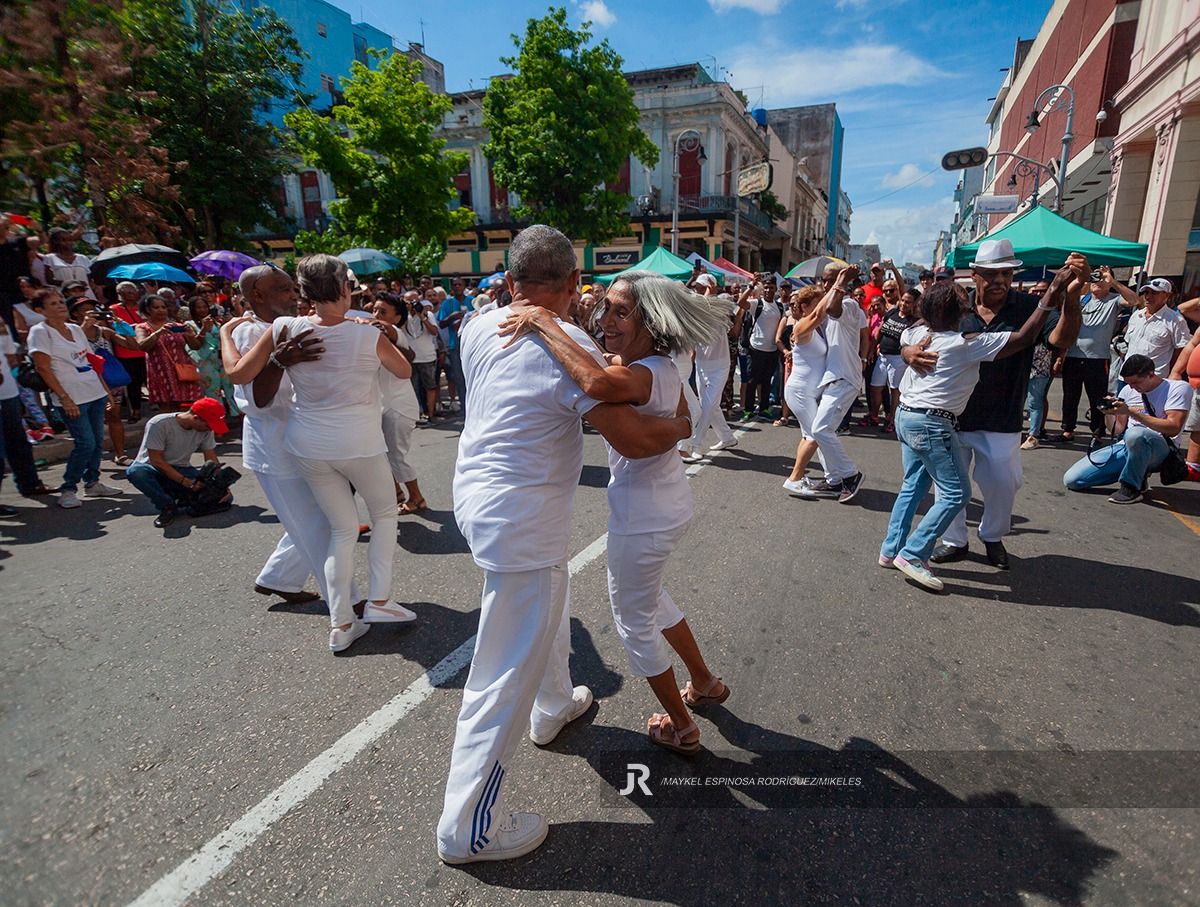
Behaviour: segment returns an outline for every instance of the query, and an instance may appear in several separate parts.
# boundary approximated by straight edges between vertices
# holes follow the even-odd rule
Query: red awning
[[[723,257],[712,259],[712,263],[724,270],[736,273],[746,277],[752,279],[757,275],[740,267]]]

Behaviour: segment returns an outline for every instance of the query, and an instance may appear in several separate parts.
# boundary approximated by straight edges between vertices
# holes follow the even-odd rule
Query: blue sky
[[[846,130],[842,184],[852,200],[852,243],[879,242],[884,255],[899,261],[928,262],[938,230],[950,224],[957,176],[937,168],[945,151],[987,142],[984,118],[1012,60],[1016,39],[1035,37],[1051,5],[1050,0],[989,0],[952,6],[927,0],[700,0],[648,3],[643,0],[576,0],[567,4],[573,23],[590,18],[596,39],[606,38],[624,59],[627,70],[698,61],[745,93],[753,106],[779,107],[835,101]],[[426,4],[403,0],[333,0],[352,15],[391,33],[400,44],[424,39],[427,52],[444,63],[448,91],[485,87],[488,78],[506,70],[498,58],[514,52],[509,34],[523,33],[526,19],[546,14],[547,0]]]

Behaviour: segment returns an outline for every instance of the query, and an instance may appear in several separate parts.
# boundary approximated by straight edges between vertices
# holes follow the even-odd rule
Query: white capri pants
[[[375,602],[391,598],[394,558],[397,541],[398,519],[395,494],[387,459],[382,453],[374,456],[340,460],[297,459],[314,497],[330,524],[330,536],[323,564],[330,609],[331,626],[336,627],[352,623],[355,619],[351,590],[354,574],[354,548],[358,537],[359,515],[354,499],[355,490],[364,498],[370,515],[372,530],[368,550],[370,576],[368,598]]]
[[[813,439],[813,426],[815,422],[818,409],[818,398],[819,394],[815,380],[807,381],[789,380],[784,386],[784,398],[791,412],[796,416],[802,430],[803,436],[807,439]]]
[[[382,419],[382,424],[387,450],[387,460],[395,481],[402,484],[417,479],[417,474],[408,461],[408,454],[411,444],[411,438],[416,424],[414,420],[393,409],[384,409]]]
[[[978,532],[980,539],[986,541],[999,541],[1010,532],[1016,493],[1023,483],[1023,473],[1020,452],[1021,433],[975,432],[960,432],[959,436],[964,448],[965,465],[980,493],[983,500],[983,511]],[[965,507],[956,517],[944,534],[943,543],[958,547],[968,545]]]
[[[722,392],[732,364],[723,337],[719,342],[727,350],[724,359],[711,360],[701,358],[698,354],[695,363],[697,384],[700,389],[700,417],[694,424],[694,433],[690,442],[690,449],[699,450],[709,429],[713,430],[719,442],[728,443],[734,440],[734,436],[719,407]]]
[[[437,829],[438,850],[448,856],[467,857],[486,845],[494,822],[505,815],[502,792],[506,769],[529,725],[536,731],[541,723],[559,718],[573,707],[573,688],[569,672],[570,629],[569,604],[569,573],[566,560],[551,567],[519,572],[496,572],[485,569],[480,618],[473,656],[458,717],[443,810]]]
[[[881,387],[886,386],[893,389],[898,389],[907,367],[901,355],[892,355],[880,354],[877,358],[871,375],[870,386],[875,387]]]
[[[608,581],[611,607],[619,636],[626,650],[632,672],[641,677],[656,677],[671,667],[670,650],[661,633],[682,621],[685,616],[661,584],[667,560],[687,530],[689,522],[673,530],[625,535],[608,533]]]

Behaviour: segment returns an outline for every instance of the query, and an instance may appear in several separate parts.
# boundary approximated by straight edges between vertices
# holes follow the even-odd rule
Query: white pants
[[[485,571],[479,626],[470,670],[464,687],[442,813],[437,830],[439,852],[465,858],[487,844],[493,823],[504,815],[502,788],[506,769],[529,724],[536,730],[542,723],[560,717],[573,707],[573,691],[568,664],[570,647],[569,574],[566,561],[552,567],[520,572]]]
[[[812,439],[818,444],[818,456],[824,469],[826,481],[832,484],[855,475],[859,471],[835,432],[859,393],[859,387],[846,379],[839,379],[822,387],[812,428]]]
[[[699,388],[700,410],[699,418],[694,424],[694,433],[690,442],[690,449],[699,450],[709,429],[713,430],[719,442],[728,443],[734,439],[733,433],[729,427],[719,407],[721,396],[731,365],[727,355],[724,360],[705,360],[698,357],[695,362],[697,382]]]
[[[385,600],[391,598],[393,565],[397,540],[398,518],[394,488],[386,457],[379,454],[374,456],[342,460],[297,459],[314,498],[331,526],[323,564],[332,627],[344,626],[354,621],[352,586],[354,573],[354,549],[359,533],[359,515],[354,500],[354,490],[362,496],[367,505],[372,527],[368,551],[370,574],[368,599]]]
[[[607,543],[609,596],[617,631],[626,650],[632,672],[641,677],[655,677],[671,667],[670,650],[661,633],[678,624],[685,616],[661,584],[668,558],[687,530],[688,523],[674,530],[627,535],[609,533]]]
[[[694,427],[700,424],[701,418],[701,407],[699,399],[689,383],[693,365],[690,354],[681,353],[674,356],[673,360],[680,375],[683,393],[687,403],[690,421]],[[685,452],[691,449],[691,439],[683,439],[678,444],[678,449]]]
[[[982,541],[999,541],[1011,531],[1011,519],[1017,491],[1023,483],[1022,461],[1020,455],[1021,433],[976,432],[960,432],[967,469],[980,492],[984,507],[978,533]],[[941,539],[945,544],[962,547],[968,544],[965,508],[956,517]]]
[[[323,599],[329,602],[323,569],[323,564],[329,538],[329,523],[317,504],[308,484],[301,476],[280,476],[255,472],[256,476],[268,501],[285,530],[278,543],[256,580],[257,585],[285,592],[300,592],[311,574],[315,576]]]
[[[401,484],[415,480],[418,475],[408,461],[408,454],[415,425],[415,420],[392,409],[384,409],[382,419],[383,431],[387,448],[387,459],[394,479]]]
[[[796,417],[802,430],[803,437],[811,440],[818,409],[819,392],[816,387],[816,379],[808,382],[789,379],[784,388],[784,398],[790,410]]]

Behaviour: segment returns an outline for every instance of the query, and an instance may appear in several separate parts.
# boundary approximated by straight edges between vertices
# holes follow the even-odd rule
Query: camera
[[[1098,408],[1105,411],[1110,411],[1114,409],[1121,398],[1107,394],[1098,401]]]
[[[1092,282],[1098,282],[1102,280],[1103,276],[1102,272],[1098,270],[1091,271],[1090,277]]]
[[[201,468],[186,499],[181,503],[193,517],[225,511],[232,506],[231,501],[223,501],[231,486],[241,478],[241,474],[233,468],[209,461]]]

